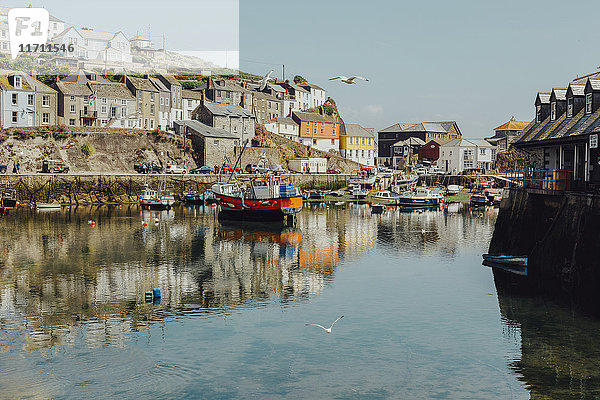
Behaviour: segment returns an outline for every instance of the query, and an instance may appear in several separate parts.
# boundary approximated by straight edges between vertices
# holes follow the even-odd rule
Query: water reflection
[[[519,340],[521,345],[521,359],[512,360],[509,365],[518,375],[519,379],[527,385],[533,399],[578,399],[597,398],[600,388],[600,362],[598,341],[600,329],[600,321],[574,313],[568,308],[535,298],[524,298],[499,295],[499,306],[506,325],[505,336]]]

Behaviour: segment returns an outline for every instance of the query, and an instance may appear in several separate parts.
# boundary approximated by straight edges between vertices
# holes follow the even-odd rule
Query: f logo
[[[26,45],[45,44],[48,38],[49,18],[49,14],[47,10],[43,8],[11,8],[8,13],[9,32],[11,53],[12,59],[16,58],[22,46]]]

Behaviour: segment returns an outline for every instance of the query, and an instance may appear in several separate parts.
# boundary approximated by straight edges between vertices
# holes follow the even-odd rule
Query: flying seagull
[[[337,76],[329,79],[330,80],[334,80],[339,79],[343,82],[347,84],[356,84],[355,79],[360,79],[365,81],[369,81],[368,79],[360,76],[353,76],[349,77],[343,76]]]
[[[265,75],[263,79],[261,81],[259,91],[260,91],[264,90],[271,75],[274,71],[272,70],[270,70],[267,75]]]
[[[330,334],[332,333],[332,329],[335,323],[337,322],[345,316],[342,315],[333,322],[329,328],[325,328],[324,326],[317,324],[304,324],[307,326],[316,326],[322,328],[326,333]]]

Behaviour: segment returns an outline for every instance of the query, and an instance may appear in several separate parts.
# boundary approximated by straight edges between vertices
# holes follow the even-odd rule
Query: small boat
[[[357,199],[364,199],[369,195],[369,191],[368,189],[364,189],[360,186],[362,185],[354,185],[352,191],[352,195]]]
[[[318,190],[312,190],[308,192],[307,199],[312,200],[323,200],[325,196],[325,192]]]
[[[391,191],[396,194],[401,194],[409,190],[412,190],[417,185],[419,177],[415,174],[403,175],[405,174],[394,175],[394,180],[390,187]]]
[[[480,193],[474,193],[470,198],[470,204],[473,206],[484,206],[488,204],[488,199],[484,194]]]
[[[373,187],[377,177],[377,168],[373,166],[367,167],[361,167],[360,169],[353,172],[350,178],[350,184],[354,185],[358,185],[362,187],[369,188]]]
[[[386,206],[382,204],[372,204],[371,207],[371,212],[374,214],[378,214],[382,213],[386,210]]]
[[[184,202],[188,204],[204,204],[204,203],[206,199],[206,193],[200,193],[196,191],[190,191],[192,192],[187,192],[183,193]]]
[[[398,205],[406,207],[425,207],[438,206],[442,197],[440,194],[433,193],[431,189],[424,187],[417,187],[414,191],[403,194],[398,197]]]
[[[142,193],[139,197],[139,202],[142,208],[159,210],[170,209],[173,205],[175,203],[175,199],[173,194],[169,192],[161,190],[155,190],[151,189],[146,186]]]
[[[16,190],[14,189],[5,189],[1,194],[1,205],[4,210],[11,209],[15,208],[17,205]]]
[[[526,256],[497,255],[484,254],[481,256],[485,259],[483,260],[497,263],[508,264],[515,266],[527,266],[528,261],[528,257]]]
[[[448,185],[447,188],[447,194],[449,195],[453,195],[457,194],[461,191],[461,187],[458,185]]]
[[[61,209],[61,204],[57,203],[36,203],[36,208],[39,210],[56,210]]]
[[[484,194],[487,198],[489,202],[494,204],[498,204],[500,203],[502,199],[502,195],[500,191],[500,190],[493,188],[489,188],[484,190]]]

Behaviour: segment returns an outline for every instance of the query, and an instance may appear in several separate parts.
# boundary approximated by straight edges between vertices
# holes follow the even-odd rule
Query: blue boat
[[[397,204],[404,207],[428,207],[435,206],[439,205],[442,195],[438,193],[434,193],[429,189],[425,187],[418,187],[412,192],[407,193],[403,194],[398,197]]]
[[[499,255],[483,254],[484,262],[483,260],[483,265],[494,268],[503,270],[510,273],[523,276],[527,276],[527,272],[528,256],[522,256]]]
[[[205,201],[207,197],[207,193],[200,193],[196,191],[191,191],[193,192],[184,192],[183,196],[185,203],[190,204],[204,204]]]

